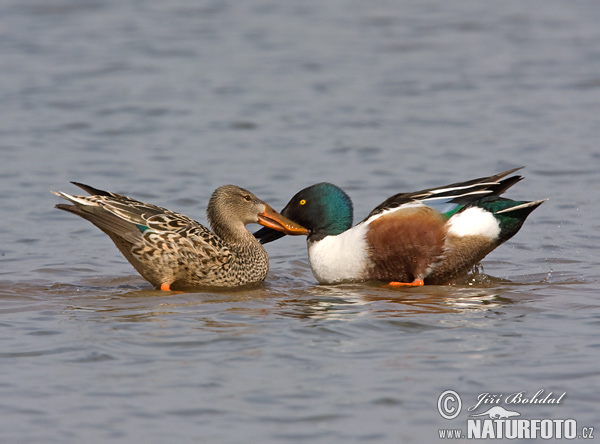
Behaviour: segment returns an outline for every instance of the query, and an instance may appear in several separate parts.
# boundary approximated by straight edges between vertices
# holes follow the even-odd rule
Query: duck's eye
[[[251,196],[249,195],[244,195],[243,197],[247,202],[248,200],[248,202],[252,200]]]
[[[299,202],[300,205],[302,206],[306,204],[306,200],[305,199],[301,199]]]

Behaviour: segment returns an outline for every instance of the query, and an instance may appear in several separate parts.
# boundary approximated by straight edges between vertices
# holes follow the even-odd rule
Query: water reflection
[[[355,284],[324,287],[318,286],[306,290],[307,296],[302,298],[280,300],[279,305],[286,308],[285,314],[290,316],[326,319],[352,319],[360,313],[367,313],[371,316],[382,317],[407,317],[419,314],[458,313],[467,310],[485,310],[499,306],[503,303],[497,297],[499,292],[492,288],[450,287],[440,287],[436,286],[413,289],[391,289],[378,285]]]
[[[330,286],[312,284],[309,279],[290,280],[285,277],[275,277],[272,282],[251,289],[225,291],[166,293],[149,287],[136,276],[126,278],[86,280],[80,285],[68,285],[4,284],[0,297],[4,300],[2,312],[26,310],[34,305],[38,311],[40,303],[55,308],[61,307],[75,313],[91,313],[120,322],[140,322],[153,321],[180,313],[194,315],[205,313],[203,324],[208,328],[217,328],[225,326],[210,316],[219,312],[251,317],[262,317],[272,315],[310,319],[344,319],[351,320],[366,314],[382,317],[414,316],[420,314],[460,313],[469,310],[487,310],[514,302],[509,293],[515,284],[485,276],[465,285],[435,286],[402,289],[386,287],[378,283],[345,284]]]
[[[102,323],[119,330],[137,328],[136,324],[155,323],[152,334],[168,337],[170,331],[184,325],[194,330],[217,335],[206,340],[252,334],[260,330],[262,325],[286,319],[309,321],[311,326],[326,329],[321,334],[334,333],[360,335],[361,330],[393,329],[414,332],[456,325],[461,320],[451,315],[482,311],[497,311],[508,305],[522,303],[538,297],[534,291],[527,291],[527,285],[533,289],[544,284],[545,276],[531,276],[518,284],[479,273],[470,274],[461,284],[449,286],[428,286],[417,288],[390,288],[378,283],[345,284],[328,286],[315,284],[308,268],[303,266],[291,272],[271,275],[267,282],[255,288],[230,291],[206,291],[167,293],[152,288],[136,275],[113,278],[94,278],[82,280],[81,285],[32,283],[26,284],[4,283],[0,298],[3,302],[1,313],[13,313],[48,310],[54,317],[64,313],[71,319]],[[168,339],[168,343],[181,343],[188,340],[179,337]]]

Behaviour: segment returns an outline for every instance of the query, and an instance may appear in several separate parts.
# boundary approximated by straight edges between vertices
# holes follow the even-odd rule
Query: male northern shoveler
[[[544,201],[515,201],[498,196],[523,178],[519,175],[507,177],[520,167],[496,175],[410,193],[402,193],[394,195],[375,208],[362,222],[352,228],[353,210],[351,199],[342,189],[329,183],[319,183],[301,190],[286,205],[281,214],[307,228],[310,232],[307,239],[309,262],[316,279],[321,283],[375,280],[389,282],[394,285],[446,284],[463,275],[494,249],[518,232],[528,215]],[[284,235],[264,227],[254,235],[265,244]]]
[[[207,218],[214,232],[186,216],[154,205],[141,202],[122,195],[97,189],[83,184],[72,182],[90,194],[90,196],[74,196],[61,192],[52,192],[70,201],[72,205],[58,203],[57,208],[71,212],[93,223],[110,237],[121,252],[142,276],[156,287],[169,291],[171,287],[180,288],[204,286],[215,287],[233,287],[262,282],[268,273],[268,256],[263,247],[244,226],[250,223],[257,223],[288,234],[308,234],[308,230],[286,219],[249,191],[233,185],[222,186],[213,193],[207,209]]]

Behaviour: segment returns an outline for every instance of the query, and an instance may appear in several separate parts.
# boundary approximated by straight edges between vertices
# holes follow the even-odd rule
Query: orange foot
[[[186,292],[182,291],[173,290],[170,288],[170,284],[166,283],[162,283],[160,289],[163,291],[168,291],[177,294],[183,294]]]
[[[410,286],[423,286],[425,282],[421,279],[415,279],[414,281],[409,283],[401,282],[397,282],[393,281],[386,285],[391,287]]]

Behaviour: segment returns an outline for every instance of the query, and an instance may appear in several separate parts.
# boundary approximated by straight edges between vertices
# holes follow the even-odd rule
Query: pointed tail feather
[[[500,243],[504,242],[512,237],[518,232],[529,215],[547,199],[528,202],[518,202],[507,199],[498,198],[498,203],[502,203],[505,208],[493,209],[494,203],[488,206],[488,211],[492,212],[500,224],[501,232],[499,236]],[[485,208],[486,204],[480,205]]]
[[[502,180],[496,185],[491,187],[495,195],[500,195],[502,194],[511,187],[523,179],[523,176],[517,175]]]
[[[72,184],[77,186],[85,191],[91,195],[107,196],[108,197],[112,196],[113,194],[109,192],[95,188],[85,184],[80,183],[75,181],[71,181]]]
[[[71,204],[56,204],[55,208],[63,210],[77,215],[90,222],[107,234],[114,240],[120,238],[132,243],[137,242],[141,236],[141,232],[135,224],[120,217],[107,210],[102,206],[94,202],[81,197],[75,196],[62,192],[50,191],[54,194],[73,203]]]
[[[521,204],[495,212],[495,214],[500,214],[514,212],[523,212],[527,215],[529,214],[539,206],[543,203],[549,199],[543,199],[541,200],[533,201],[529,202],[525,202]]]
[[[78,196],[74,196],[63,192],[50,190],[50,192],[71,202],[75,204],[77,204],[87,206],[95,206],[98,204],[95,204],[95,203],[85,199]],[[64,207],[64,204],[59,204],[59,205],[63,205]],[[61,207],[60,207],[60,209],[65,209]],[[56,207],[59,208],[58,206]]]

